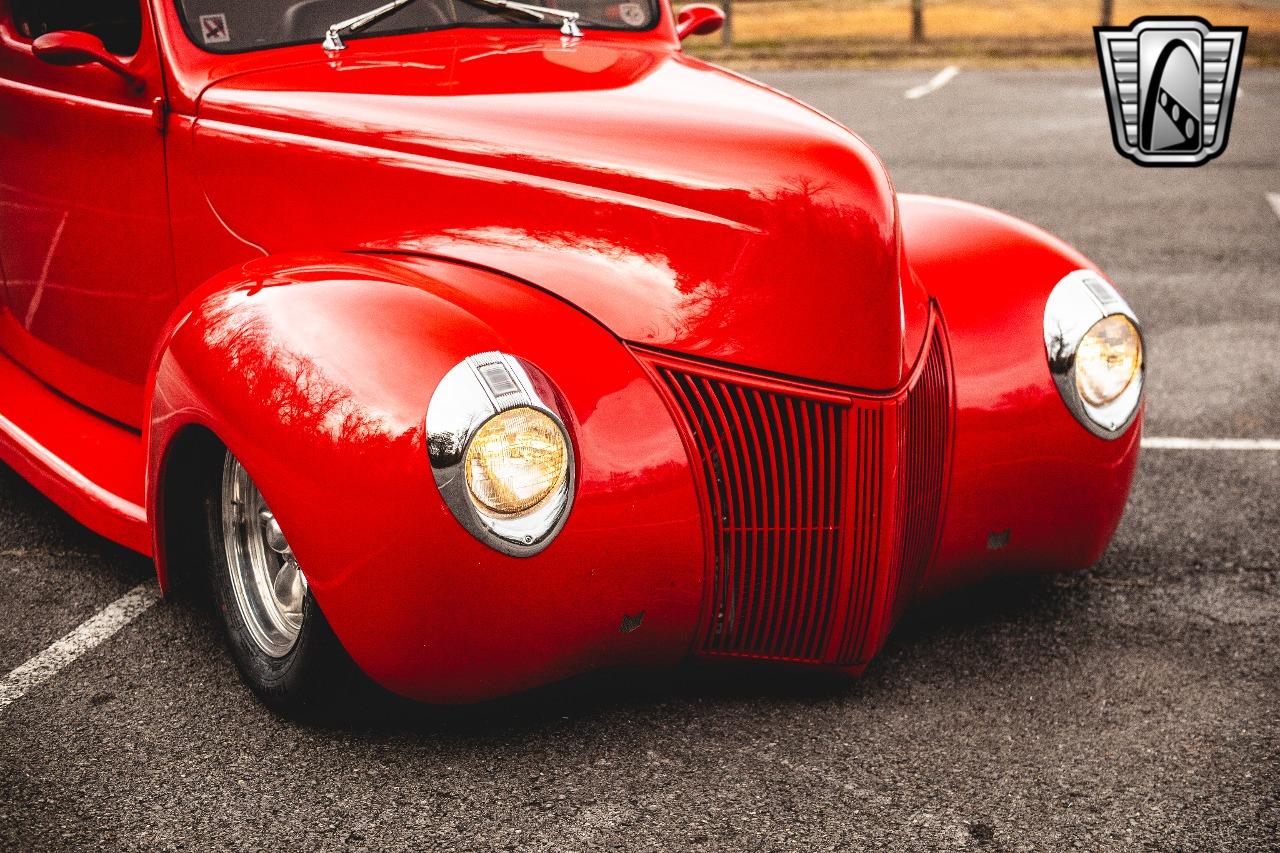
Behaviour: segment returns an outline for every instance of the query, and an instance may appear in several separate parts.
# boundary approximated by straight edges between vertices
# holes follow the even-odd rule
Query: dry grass
[[[746,42],[778,39],[889,38],[908,39],[910,22],[908,0],[801,0],[792,3],[781,0],[738,1],[734,4],[736,37]],[[925,26],[928,37],[948,38],[978,36],[1056,37],[1089,33],[1098,20],[1100,3],[1095,0],[1069,0],[1065,2],[1046,2],[1034,0],[925,0]],[[1144,15],[1200,15],[1219,25],[1246,25],[1257,31],[1280,32],[1280,5],[1238,2],[1120,2],[1115,3],[1114,22],[1122,24]]]
[[[1099,0],[1052,2],[1045,0],[925,0],[925,45],[911,44],[909,0],[734,0],[734,49],[719,48],[719,35],[690,39],[689,48],[700,55],[738,65],[833,65],[894,62],[929,62],[945,55],[984,63],[1041,65],[1092,61],[1094,53],[1092,27],[1098,22]],[[1199,15],[1218,25],[1245,25],[1250,27],[1248,62],[1280,65],[1280,0],[1176,2],[1161,0],[1116,0],[1113,22],[1121,25],[1143,15]]]

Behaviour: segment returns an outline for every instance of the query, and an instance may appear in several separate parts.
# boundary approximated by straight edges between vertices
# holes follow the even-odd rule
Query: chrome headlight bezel
[[[532,557],[547,548],[564,526],[576,495],[576,462],[575,447],[564,405],[550,379],[531,363],[499,351],[471,355],[448,371],[431,397],[426,418],[427,447],[434,480],[446,505],[464,528],[482,542],[504,554],[515,557]],[[501,516],[486,510],[472,497],[464,471],[469,445],[483,426],[499,414],[517,408],[530,408],[550,418],[562,432],[567,460],[565,476],[555,490],[530,511],[516,516]]]
[[[1046,303],[1044,318],[1044,336],[1049,369],[1063,402],[1076,419],[1095,436],[1110,440],[1120,437],[1135,420],[1139,411],[1145,384],[1146,346],[1141,326],[1131,308],[1114,287],[1095,271],[1077,270],[1064,277],[1053,289]],[[1140,359],[1136,374],[1121,394],[1109,403],[1100,406],[1092,404],[1079,394],[1076,375],[1078,348],[1087,333],[1101,320],[1117,314],[1131,322],[1139,337]]]

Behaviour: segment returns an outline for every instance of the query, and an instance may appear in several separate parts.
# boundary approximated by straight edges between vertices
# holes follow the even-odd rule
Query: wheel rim
[[[308,589],[307,581],[294,556],[274,515],[248,473],[235,457],[227,454],[222,481],[221,513],[227,566],[236,607],[254,643],[267,655],[277,658],[287,655],[296,644],[304,619],[303,608]]]

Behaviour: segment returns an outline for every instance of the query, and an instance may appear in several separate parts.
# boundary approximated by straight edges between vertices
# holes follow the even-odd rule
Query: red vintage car
[[[154,559],[165,591],[209,577],[239,669],[260,697],[286,711],[327,699],[356,671],[404,696],[439,703],[480,701],[604,666],[670,664],[689,657],[759,660],[859,674],[911,600],[998,572],[1081,570],[1098,560],[1122,513],[1138,454],[1144,365],[1139,324],[1112,284],[1079,252],[1025,222],[961,202],[896,194],[884,164],[852,131],[775,90],[683,54],[680,40],[724,20],[712,6],[673,11],[659,0],[544,0],[556,7],[492,0],[221,0],[0,0],[0,456],[89,528]]]

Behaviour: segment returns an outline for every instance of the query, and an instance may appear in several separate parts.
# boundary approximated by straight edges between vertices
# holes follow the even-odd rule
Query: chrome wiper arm
[[[346,45],[341,38],[341,32],[355,32],[380,20],[392,14],[416,0],[393,0],[385,4],[362,14],[334,24],[328,28],[323,42],[323,48],[327,51],[339,51],[345,49]]]
[[[466,0],[476,4],[521,13],[540,21],[548,17],[557,18],[562,22],[561,33],[566,36],[573,37],[582,37],[582,32],[577,23],[580,17],[578,12],[557,9],[529,4],[515,0]]]

